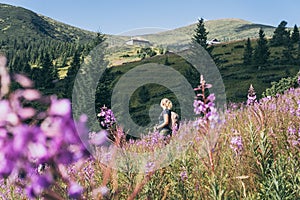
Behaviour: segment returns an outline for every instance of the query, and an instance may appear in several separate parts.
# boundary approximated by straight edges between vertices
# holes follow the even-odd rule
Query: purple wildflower
[[[155,167],[155,166],[154,162],[147,162],[146,166],[145,167],[145,172],[148,173],[153,171]]]
[[[99,191],[102,196],[104,196],[108,194],[109,190],[106,186],[103,186],[99,188]]]
[[[93,190],[92,192],[93,196],[95,199],[99,197],[99,193],[102,197],[104,197],[108,195],[110,190],[106,186],[102,186],[98,188]]]
[[[297,105],[298,103],[298,107],[296,112],[296,116],[299,117],[300,117],[300,100],[298,100]]]
[[[230,147],[237,155],[240,154],[243,149],[243,145],[242,138],[241,136],[234,136],[233,138],[232,136],[230,143]]]
[[[100,113],[96,116],[98,116],[98,119],[102,128],[104,129],[108,129],[112,127],[116,122],[116,120],[114,115],[111,109],[109,109],[105,106],[104,105],[101,109]]]
[[[300,126],[297,132],[297,128],[293,126],[289,126],[288,129],[287,133],[288,135],[288,141],[291,145],[292,146],[294,147],[300,145]],[[298,135],[297,133],[298,131]]]
[[[206,109],[204,102],[200,100],[194,100],[194,105],[193,103],[194,107],[194,111],[196,115],[199,115],[207,110]]]
[[[80,199],[81,195],[83,191],[83,188],[78,184],[73,182],[73,184],[72,182],[68,190],[68,194],[69,198],[74,199]]]
[[[258,102],[257,101],[256,97],[257,99],[256,94],[254,88],[251,83],[249,90],[248,89],[248,94],[247,98],[248,96],[247,105],[255,105],[253,104]]]
[[[15,74],[17,75],[14,75],[14,79],[23,87],[26,88],[30,88],[34,85],[33,84],[32,80],[31,80],[27,77],[23,75],[19,74]]]
[[[71,107],[69,106],[70,104],[69,100],[65,99],[59,100],[57,98],[53,98],[52,96],[51,100],[51,104],[48,113],[53,116],[69,116],[71,112]]]
[[[182,181],[186,181],[188,178],[187,172],[186,171],[182,171],[180,174],[180,176]]]
[[[91,144],[96,145],[100,145],[104,144],[107,140],[107,136],[108,134],[106,130],[101,130],[100,132],[93,134],[90,135],[90,140]]]
[[[193,89],[198,92],[194,101],[194,112],[195,114],[200,116],[196,121],[196,126],[200,125],[198,124],[203,124],[207,121],[215,122],[218,121],[219,116],[217,110],[216,110],[214,101],[216,99],[214,94],[210,94],[206,97],[206,90],[211,87],[212,87],[209,83],[208,85],[201,74],[200,83],[200,84],[197,88]]]

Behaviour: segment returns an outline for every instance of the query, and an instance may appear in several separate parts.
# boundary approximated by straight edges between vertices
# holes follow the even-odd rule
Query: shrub
[[[287,90],[290,88],[294,88],[298,86],[299,85],[298,80],[299,80],[300,72],[297,73],[299,74],[294,77],[283,78],[277,82],[273,82],[271,83],[271,87],[266,89],[266,90],[263,94],[264,97],[269,96],[276,96],[278,94],[282,94]]]

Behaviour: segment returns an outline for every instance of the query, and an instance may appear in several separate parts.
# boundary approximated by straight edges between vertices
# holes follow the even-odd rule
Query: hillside
[[[0,33],[1,51],[7,52],[11,61],[10,66],[19,66],[28,63],[33,67],[40,67],[43,60],[43,54],[48,53],[53,62],[48,65],[55,66],[59,70],[61,77],[65,76],[74,59],[75,52],[79,51],[83,57],[87,55],[93,46],[88,44],[97,34],[59,22],[48,17],[42,16],[24,8],[0,4]],[[216,38],[223,43],[215,47],[213,54],[220,62],[218,64],[226,86],[228,100],[237,102],[245,100],[245,94],[250,84],[253,84],[259,96],[270,85],[271,81],[278,81],[280,78],[295,74],[299,69],[298,65],[293,65],[280,63],[282,51],[280,47],[271,49],[271,66],[259,68],[254,66],[246,67],[242,65],[243,50],[246,38],[257,38],[259,28],[263,28],[267,37],[271,37],[276,27],[253,23],[239,19],[221,19],[219,20],[211,20],[204,23],[209,32],[208,39]],[[150,41],[157,52],[158,56],[140,61],[141,59],[137,52],[141,51],[140,47],[125,45],[125,41],[131,38],[128,36],[106,35],[107,40],[112,50],[106,55],[106,59],[113,62],[117,61],[118,68],[111,70],[119,75],[124,73],[133,66],[136,66],[144,62],[155,62],[164,64],[166,59],[166,55],[160,55],[160,47],[165,47],[174,45],[179,46],[188,44],[194,32],[196,23],[188,26],[162,32],[156,34],[142,35],[142,37]],[[183,65],[182,69],[189,65],[170,54],[169,59],[171,67],[179,68]],[[79,40],[82,46],[77,46]],[[27,41],[34,41],[30,45]],[[113,85],[108,85],[108,90]],[[20,69],[13,69],[14,72]],[[255,39],[253,39],[253,44],[255,44]],[[184,69],[181,73],[185,74]],[[296,51],[293,56],[296,57]]]
[[[89,40],[95,36],[95,33],[62,23],[48,17],[40,15],[24,8],[4,4],[0,4],[0,39],[13,38],[18,38],[18,40],[36,39],[47,38],[63,41],[80,41],[84,42]],[[204,23],[209,32],[208,39],[212,39],[216,38],[222,42],[232,41],[245,39],[248,37],[256,39],[259,28],[263,28],[267,37],[271,37],[275,29],[275,27],[259,24],[252,23],[241,19],[220,19],[216,20],[209,20]],[[166,31],[155,34],[142,35],[142,37],[150,41],[152,45],[158,47],[162,46],[164,47],[177,45],[175,46],[185,45],[189,43],[194,31],[196,24],[192,24],[187,26],[178,28],[173,30]],[[117,52],[131,50],[131,47],[125,46],[125,42],[131,38],[129,36],[113,35],[106,35],[109,42],[110,47],[115,47]]]
[[[249,38],[253,39],[258,37],[258,32],[261,27],[264,31],[267,38],[271,38],[276,28],[271,26],[260,24],[251,23],[251,22],[240,19],[219,19],[217,20],[210,20],[205,22],[205,26],[208,32],[208,40],[217,39],[223,43],[232,42]],[[190,25],[172,30],[165,31],[154,34],[141,35],[141,37],[145,39],[150,41],[152,47],[157,48],[162,48],[166,49],[170,47],[182,48],[188,46],[194,33],[196,27],[196,23]],[[119,57],[127,54],[131,55],[133,51],[136,52],[136,47],[125,45],[126,40],[131,38],[127,36],[119,36],[115,35],[113,36],[108,36],[110,46],[112,49],[111,54],[106,57],[110,61],[111,65],[119,65],[123,63],[134,61],[137,60],[127,57]]]
[[[215,45],[213,52],[212,51],[213,56],[219,60],[217,66],[220,72],[225,87],[226,97],[228,102],[246,102],[248,89],[251,83],[254,87],[258,98],[261,98],[264,91],[271,86],[271,82],[279,81],[281,78],[295,76],[300,69],[299,65],[299,61],[294,60],[288,62],[283,60],[282,55],[283,47],[270,47],[270,53],[271,53],[268,64],[262,66],[252,65],[247,65],[243,64],[243,55],[246,42],[245,40],[243,41],[236,41]],[[193,70],[191,66],[188,62],[177,55],[172,53],[166,53],[168,54],[157,55],[152,57],[148,57],[140,61],[125,63],[122,65],[110,68],[105,76],[110,78],[101,80],[107,84],[97,91],[97,108],[104,104],[110,106],[110,93],[106,91],[112,91],[120,78],[125,74],[136,67],[148,63],[156,63],[169,66],[174,69],[184,76],[189,81],[192,86],[196,87],[197,81],[199,81],[199,74]],[[160,101],[162,96],[171,99],[174,103],[175,110],[177,109],[178,101],[172,92],[166,88],[153,84],[147,84],[144,89],[140,88],[135,91],[130,101],[130,111],[134,120],[141,125],[147,124],[150,120],[146,113],[151,107],[153,105]],[[148,101],[146,102],[142,100],[142,93],[146,93]],[[256,39],[251,40],[253,47],[256,47]],[[297,58],[297,51],[293,50],[293,57]],[[298,45],[294,45],[294,49],[297,49]],[[137,55],[131,55],[132,59]],[[170,76],[167,80],[171,79]]]
[[[261,24],[257,24],[247,21],[240,19],[219,19],[217,20],[209,20],[205,22],[205,26],[208,32],[209,32],[208,37],[209,40],[216,38],[222,42],[226,42],[238,40],[242,40],[246,38],[257,38],[257,34],[260,28],[263,28],[267,37],[271,37],[276,27]],[[178,28],[171,30],[161,32],[154,34],[150,34],[142,35],[142,37],[148,40],[155,46],[181,45],[185,45],[189,43],[191,38],[194,33],[194,29],[196,28],[196,23],[190,25]],[[121,37],[117,36],[113,36],[112,40],[117,38],[121,40]],[[130,37],[122,37],[123,41],[130,38]]]
[[[21,7],[17,7],[4,4],[0,4],[0,39],[12,38],[16,38],[25,40],[30,38],[31,39],[49,39],[49,38],[62,41],[74,41],[78,40],[85,41],[92,38],[95,34],[95,33],[87,31],[59,22],[47,17],[39,15],[27,9]]]
[[[218,20],[210,20],[205,22],[205,26],[208,32],[209,32],[208,37],[209,40],[216,38],[222,42],[226,42],[244,39],[248,37],[253,38],[257,38],[257,35],[259,28],[263,28],[267,37],[271,37],[275,29],[275,27],[259,24],[252,23],[241,19],[220,19]],[[166,45],[171,45],[186,44],[190,42],[191,37],[194,33],[194,29],[196,28],[196,23],[188,26],[183,27],[168,31],[163,32],[156,34],[144,35],[143,37],[147,39],[155,44]]]

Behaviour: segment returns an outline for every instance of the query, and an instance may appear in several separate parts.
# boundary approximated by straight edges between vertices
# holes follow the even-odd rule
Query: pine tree
[[[196,43],[200,45],[210,54],[211,54],[213,48],[211,47],[213,46],[208,46],[207,41],[207,36],[209,32],[207,32],[205,27],[204,20],[203,18],[199,19],[198,20],[198,21],[196,29],[195,30],[194,29],[195,33],[192,38],[192,43]]]
[[[300,39],[298,42],[297,56],[297,61],[299,65],[300,63]]]
[[[28,76],[30,75],[31,71],[31,67],[29,63],[29,58],[25,56],[24,61],[23,59],[23,64],[22,73]]]
[[[50,55],[47,53],[45,53],[44,56],[41,57],[41,68],[39,73],[39,77],[37,77],[37,85],[40,87],[47,89],[53,88],[54,86],[54,81],[58,80],[58,72],[57,68],[53,66],[52,61],[50,58]]]
[[[259,39],[257,41],[257,46],[255,47],[254,54],[254,60],[256,65],[262,65],[267,63],[270,55],[268,44],[268,42],[265,37],[265,35],[263,29],[260,29],[259,32]]]
[[[274,46],[278,46],[283,45],[287,43],[290,36],[290,34],[286,29],[287,22],[285,21],[281,21],[281,22],[276,29],[275,28],[274,34],[271,40],[271,45]]]
[[[289,38],[284,46],[284,48],[282,52],[283,54],[283,63],[288,64],[293,64],[294,59],[293,55],[294,47],[292,41],[292,40],[293,39]]]
[[[243,57],[244,63],[245,65],[249,65],[253,63],[252,62],[253,49],[251,45],[251,41],[249,37],[247,40],[246,46],[244,50],[244,54]]]
[[[12,59],[9,65],[10,65],[10,73],[17,73],[30,74],[31,69],[29,64],[29,60],[26,54],[25,54],[21,52],[21,53],[18,51],[14,54]]]
[[[295,24],[291,37],[292,42],[294,43],[298,43],[300,41],[300,37],[299,30],[296,24]]]
[[[65,52],[62,56],[62,62],[61,67],[65,67],[67,63],[67,57]]]
[[[200,19],[198,19],[198,23],[196,28],[195,30],[195,34],[193,36],[192,41],[197,43],[201,45],[202,47],[206,49],[208,45],[207,44],[207,38],[208,32],[206,30],[204,23],[204,19],[202,18]]]
[[[97,34],[93,42],[93,47],[94,47],[100,44],[106,39],[104,34],[100,33],[102,32],[97,32]]]
[[[71,98],[71,96],[73,88],[74,81],[76,77],[76,75],[80,67],[81,62],[80,59],[80,54],[78,50],[76,50],[73,56],[71,63],[69,70],[68,68],[67,76],[66,76],[64,81],[66,85],[65,88],[66,89],[65,93],[67,98]]]
[[[50,55],[47,53],[46,52],[43,56],[42,58],[41,56],[41,64],[42,68],[44,68],[46,72],[47,68],[48,68],[52,66],[52,61],[50,59]]]

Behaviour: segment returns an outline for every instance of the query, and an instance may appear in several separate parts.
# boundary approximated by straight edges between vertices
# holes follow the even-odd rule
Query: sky
[[[198,18],[203,18],[207,20],[230,18],[237,18],[246,20],[255,23],[277,26],[283,20],[287,21],[289,27],[293,27],[295,24],[300,25],[300,16],[299,11],[300,5],[300,1],[296,0],[205,0],[133,0],[0,0],[0,3],[4,3],[23,7],[61,22],[87,30],[97,32],[99,31],[106,34],[114,34],[116,35],[136,29],[148,28],[148,30],[154,29],[159,30],[172,29],[192,24],[196,22]]]

